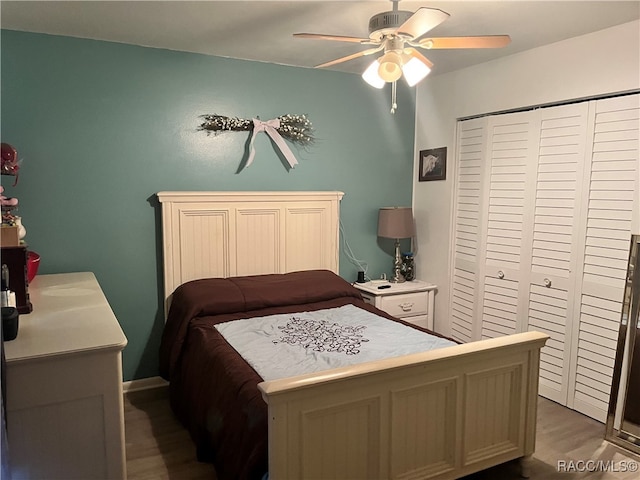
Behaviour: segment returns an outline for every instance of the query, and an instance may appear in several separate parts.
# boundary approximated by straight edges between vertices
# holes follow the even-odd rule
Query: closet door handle
[[[503,271],[498,271],[497,275],[499,279],[504,279],[505,275]]]
[[[551,280],[547,278],[545,278],[544,281],[544,286],[548,288],[550,288],[552,284]]]

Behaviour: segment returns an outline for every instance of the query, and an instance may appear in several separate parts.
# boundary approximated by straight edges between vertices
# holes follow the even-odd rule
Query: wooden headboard
[[[162,206],[165,301],[184,282],[201,278],[278,273],[314,269],[328,269],[338,274],[339,244],[339,207],[343,192],[159,192],[157,196]]]

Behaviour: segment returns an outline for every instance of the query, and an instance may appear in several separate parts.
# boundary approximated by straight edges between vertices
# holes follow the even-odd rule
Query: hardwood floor
[[[158,480],[163,479],[182,480],[217,479],[213,466],[196,462],[195,448],[187,432],[173,416],[169,406],[168,389],[164,387],[125,394],[125,416],[128,480]],[[623,461],[640,463],[639,458],[603,440],[604,425],[590,418],[541,397],[538,404],[538,417],[536,451],[530,463],[531,469],[530,478],[536,480],[637,480],[638,472],[605,471],[583,472],[584,462],[593,461],[613,462],[610,469],[620,470]],[[483,480],[520,479],[517,461],[509,463],[469,476],[464,479]]]
[[[174,417],[169,405],[168,387],[162,387],[125,394],[124,399],[127,468],[127,480],[159,480],[163,479],[180,480],[216,479],[215,471],[212,465],[200,463],[196,460],[195,447],[188,433]]]

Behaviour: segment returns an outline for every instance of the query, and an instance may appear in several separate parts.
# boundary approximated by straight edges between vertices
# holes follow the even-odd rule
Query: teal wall
[[[389,115],[390,89],[379,91],[367,86],[358,75],[275,65],[113,43],[2,30],[1,43],[1,140],[14,145],[23,161],[18,185],[11,188],[12,177],[1,178],[7,194],[18,198],[29,247],[42,255],[40,274],[79,271],[94,271],[129,341],[123,356],[124,380],[157,376],[157,352],[163,324],[159,210],[154,199],[155,192],[167,190],[337,190],[346,192],[340,208],[345,236],[357,257],[369,263],[369,274],[376,277],[391,270],[390,246],[376,239],[377,211],[380,206],[411,205],[415,93],[399,84],[398,113]],[[301,164],[288,172],[264,133],[257,139],[254,165],[237,174],[249,133],[234,131],[213,136],[197,130],[200,115],[208,113],[267,120],[286,113],[307,114],[314,127],[316,143],[308,149],[292,149]],[[357,268],[348,261],[341,246],[340,273],[346,280],[355,280]]]

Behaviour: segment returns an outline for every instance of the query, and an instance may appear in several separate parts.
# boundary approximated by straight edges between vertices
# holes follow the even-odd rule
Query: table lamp
[[[405,280],[401,273],[402,261],[400,251],[400,239],[413,237],[415,232],[412,211],[411,207],[384,207],[379,210],[378,227],[378,237],[395,239],[394,277],[389,281],[396,283],[404,282]]]

